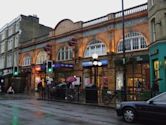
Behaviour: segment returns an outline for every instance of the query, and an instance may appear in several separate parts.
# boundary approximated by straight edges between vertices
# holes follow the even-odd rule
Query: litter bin
[[[96,86],[92,86],[90,87],[86,87],[85,90],[86,103],[98,103],[98,97],[97,90]]]

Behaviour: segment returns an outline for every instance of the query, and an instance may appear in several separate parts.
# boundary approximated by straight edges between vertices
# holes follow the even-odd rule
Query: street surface
[[[81,105],[65,103],[58,102],[44,101],[40,101],[33,99],[25,99],[17,100],[19,99],[8,100],[2,99],[4,100],[0,100],[0,125],[130,125],[122,121],[122,119],[117,117],[116,113],[113,109],[96,107],[94,106]],[[140,124],[132,124],[135,125],[142,125]]]

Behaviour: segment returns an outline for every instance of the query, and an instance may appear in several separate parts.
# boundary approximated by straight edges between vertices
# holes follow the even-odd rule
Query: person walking
[[[156,79],[155,78],[154,83],[152,87],[152,96],[156,96],[159,92],[159,88],[158,79]]]
[[[15,92],[12,86],[12,85],[8,88],[7,93],[10,94],[14,94]]]
[[[137,79],[136,84],[136,100],[139,100],[140,98],[141,91],[142,87],[142,84],[139,79]]]
[[[39,97],[42,97],[43,100],[43,90],[42,81],[39,81],[37,87],[37,89],[39,93]]]

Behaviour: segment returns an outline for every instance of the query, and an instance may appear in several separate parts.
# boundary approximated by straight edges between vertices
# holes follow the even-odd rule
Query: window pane
[[[125,42],[125,46],[126,50],[131,50],[131,45],[130,40],[126,40]]]
[[[38,54],[36,63],[39,64],[43,64],[44,61],[47,60],[47,53],[44,51],[43,51]]]
[[[66,48],[65,55],[65,60],[68,60],[69,59],[69,55],[67,54],[69,54],[68,50],[69,52],[68,48]]]
[[[99,55],[106,55],[106,48],[105,44],[99,41],[95,40],[91,42],[88,44],[88,45],[84,55],[86,57],[91,57],[93,53],[94,54],[95,53]]]
[[[123,45],[122,40],[119,44],[118,48],[118,52],[123,51]]]
[[[58,60],[60,61],[64,60],[68,60],[72,59],[72,48],[66,47],[64,47],[60,49],[58,53]]]
[[[70,53],[69,58],[70,59],[72,59],[73,55],[72,50],[71,48],[69,55]]]
[[[61,60],[61,56],[60,55],[61,53],[59,51],[58,56],[58,60]]]
[[[141,46],[141,48],[146,48],[146,46],[147,48],[146,43],[143,37],[140,39],[141,44],[140,42]]]
[[[132,39],[133,43],[133,49],[139,49],[139,43],[138,38],[134,38]]]
[[[125,35],[125,47],[127,51],[132,51],[145,48],[147,47],[144,37],[139,33],[137,32],[131,32]],[[120,42],[117,48],[118,53],[119,52],[122,52],[123,50],[123,43],[121,39]]]

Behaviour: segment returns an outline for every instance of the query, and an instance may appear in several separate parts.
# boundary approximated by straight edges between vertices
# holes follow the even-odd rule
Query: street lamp
[[[93,58],[92,63],[92,64],[94,68],[94,83],[97,87],[97,74],[98,76],[97,72],[97,68],[100,66],[102,66],[102,64],[98,59],[98,54],[94,53],[92,56],[92,60]]]
[[[124,93],[124,101],[128,100],[127,99],[127,95],[126,90],[127,87],[126,82],[126,59],[125,46],[125,35],[124,24],[125,26],[124,21],[125,21],[124,16],[124,0],[122,0],[122,29],[123,43],[123,87],[124,91],[123,89]]]

